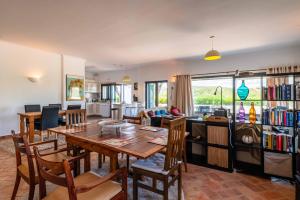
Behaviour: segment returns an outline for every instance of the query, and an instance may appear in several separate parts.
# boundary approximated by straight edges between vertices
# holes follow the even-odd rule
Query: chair
[[[128,124],[129,123],[140,125],[142,124],[142,117],[135,117],[123,115],[123,120],[127,120]],[[127,169],[129,169],[129,158],[130,158],[128,154],[126,157],[126,161]],[[123,153],[122,156],[123,158]]]
[[[67,106],[67,110],[77,110],[81,109],[81,105],[79,104],[77,105],[69,105]]]
[[[165,128],[169,129],[170,123],[170,122],[172,119],[173,118],[163,117],[162,116],[161,123],[161,128]],[[187,169],[187,161],[186,146],[185,138],[184,137],[183,150],[183,155],[182,153],[183,159],[185,170],[185,172],[189,171]],[[165,154],[165,151],[160,152]]]
[[[51,140],[42,142],[34,143],[29,144],[26,136],[21,136],[14,133],[16,132],[12,130],[11,132],[15,148],[16,162],[17,171],[16,174],[16,178],[14,187],[11,199],[15,199],[18,189],[21,178],[28,184],[29,184],[29,195],[28,199],[30,200],[33,199],[34,195],[35,186],[39,183],[38,179],[38,175],[36,172],[36,168],[37,170],[34,160],[34,155],[31,151],[30,147],[32,146],[36,146],[43,145],[49,143],[53,143],[54,150],[57,150],[57,140]],[[67,158],[67,154],[57,153],[55,154],[45,156],[45,158],[53,161],[62,160],[66,158]],[[26,161],[22,160],[21,155],[21,154],[25,154],[26,156]]]
[[[138,187],[163,195],[163,200],[168,200],[168,190],[169,186],[174,184],[177,179],[178,183],[178,199],[181,199],[182,177],[181,167],[182,151],[184,139],[185,134],[186,122],[185,118],[179,118],[170,121],[166,153],[165,155],[158,153],[151,157],[145,160],[139,160],[132,164],[133,174],[133,199],[136,200],[138,196]],[[139,181],[138,180],[140,176],[144,176],[152,178],[152,186],[146,185]],[[157,189],[157,180],[162,181],[163,185],[163,190]]]
[[[66,128],[71,128],[76,125],[81,123],[85,123],[87,122],[86,111],[85,109],[73,109],[69,110],[66,110]],[[79,152],[83,150],[81,147],[79,147],[75,146],[71,144],[67,143],[67,148],[69,149],[73,149],[73,156],[79,154],[83,154]],[[77,168],[77,172],[75,173],[79,174],[80,172],[80,168]],[[78,161],[77,166],[81,165],[80,164]],[[69,150],[68,154],[71,155],[70,151]],[[85,153],[87,154],[90,153],[86,151]]]
[[[31,104],[29,105],[24,105],[25,113],[34,112],[41,112],[41,106],[38,104]],[[34,126],[36,130],[37,127],[37,130],[40,126],[40,121],[39,119],[35,119],[34,122]],[[26,118],[26,126],[28,129],[29,122],[28,118],[27,120]]]
[[[39,128],[41,138],[42,136],[42,132],[50,128],[53,128],[58,127],[58,122],[59,114],[58,116],[59,108],[57,107],[44,106],[42,110],[42,115]],[[49,133],[47,130],[47,136],[49,139]]]
[[[62,104],[49,104],[49,107],[58,107],[60,111],[61,109],[62,111]]]
[[[65,126],[66,124],[66,123],[62,116],[59,116],[58,119],[58,124],[62,126]],[[60,111],[61,109],[62,111],[62,104],[49,104],[49,107],[58,107]]]
[[[128,123],[138,124],[142,124],[142,117],[135,117],[123,115],[123,120],[127,120]]]
[[[40,199],[51,200],[64,200],[68,199],[73,200],[78,200],[99,199],[103,200],[114,199],[127,199],[127,171],[123,168],[116,171],[107,175],[108,176],[101,177],[96,174],[92,172],[87,172],[80,175],[75,178],[72,176],[71,171],[74,162],[76,162],[85,155],[78,156],[68,159],[61,162],[55,162],[49,161],[45,159],[40,154],[38,149],[34,147],[34,151],[36,158],[38,168],[39,178]],[[59,186],[53,191],[46,195],[46,186],[45,181],[48,181],[54,184]],[[122,184],[112,181],[117,178],[121,178]],[[59,172],[63,172],[64,176],[58,176]]]

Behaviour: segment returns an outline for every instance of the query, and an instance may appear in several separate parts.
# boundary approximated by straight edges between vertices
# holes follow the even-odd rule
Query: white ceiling
[[[209,35],[216,35],[215,46],[221,53],[259,47],[264,47],[300,41],[300,0],[171,0],[61,0],[57,1],[49,0],[0,0],[0,39],[14,42],[49,51],[57,52],[85,58],[88,64],[95,66],[99,69],[108,70],[117,69],[122,65],[127,68],[137,64],[181,57],[198,56],[203,55],[210,47]]]

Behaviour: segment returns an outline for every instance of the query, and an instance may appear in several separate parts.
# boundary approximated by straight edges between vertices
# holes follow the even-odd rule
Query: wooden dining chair
[[[33,152],[31,151],[31,147],[33,146],[37,146],[44,145],[49,143],[53,143],[54,152],[56,152],[57,148],[57,140],[51,140],[42,142],[34,143],[29,144],[26,136],[24,134],[23,136],[14,133],[16,132],[12,130],[11,133],[15,148],[16,162],[17,171],[16,172],[16,178],[14,187],[11,199],[15,199],[17,193],[21,178],[28,184],[29,184],[29,195],[28,199],[30,200],[34,198],[35,185],[39,184],[36,165],[34,160],[35,158]],[[66,159],[68,155],[61,153],[56,153],[51,155],[50,155],[45,158],[53,161]],[[25,155],[26,159],[26,161],[22,160],[22,155]]]
[[[125,168],[120,169],[103,177],[100,176],[92,172],[86,172],[74,178],[71,173],[71,170],[75,162],[82,158],[84,155],[79,156],[67,159],[61,162],[55,162],[44,159],[37,148],[34,148],[34,151],[36,158],[38,168],[39,178],[40,199],[53,200],[64,200],[68,199],[73,200],[83,200],[94,199],[109,200],[113,199],[117,200],[127,200],[127,172]],[[47,194],[45,181],[48,181],[59,186],[51,192]],[[117,178],[121,179],[122,183],[115,181]],[[58,176],[62,171],[65,176]]]
[[[183,159],[185,170],[186,173],[188,171],[187,166],[187,161],[186,146],[186,142],[184,137],[183,150],[183,152],[182,153]],[[163,117],[162,116],[161,123],[161,128],[165,128],[169,129],[171,118]],[[164,150],[160,153],[164,153],[164,155],[166,151]],[[187,134],[189,133],[185,133],[185,137],[186,135]]]
[[[140,125],[142,124],[142,118],[141,116],[137,117],[135,117],[123,115],[123,120],[127,120],[128,124],[129,123]],[[126,163],[127,169],[129,169],[130,161],[129,163],[130,157],[129,155],[126,155]],[[123,153],[122,156],[123,158]]]
[[[158,153],[148,159],[142,160],[141,159],[132,164],[133,174],[133,199],[136,200],[138,199],[138,187],[163,195],[163,200],[168,200],[168,190],[170,186],[174,184],[177,179],[178,185],[178,199],[181,199],[182,178],[181,165],[182,155],[182,151],[184,139],[185,134],[186,122],[185,118],[178,118],[170,121],[167,146],[165,155]],[[139,181],[139,178],[143,176],[152,178],[152,186],[146,185]],[[160,180],[163,184],[163,190],[157,189],[157,180]]]
[[[85,123],[87,122],[86,111],[85,109],[74,109],[72,110],[68,110],[64,111],[66,112],[66,124],[67,128],[71,128],[73,126],[81,123]]]

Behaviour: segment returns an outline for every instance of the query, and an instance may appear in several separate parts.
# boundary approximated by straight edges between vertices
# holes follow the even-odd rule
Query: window
[[[221,86],[223,95],[222,96],[222,100],[223,108],[231,110],[230,111],[230,113],[233,113],[233,78],[231,77],[216,77],[214,78],[198,78],[192,79],[192,89],[194,105],[194,110],[195,114],[212,113],[214,112],[214,110],[221,107],[221,88],[217,88],[217,92],[215,96],[216,87]]]
[[[132,102],[132,87],[131,85],[115,84],[102,84],[101,87],[101,99],[104,100],[111,100],[113,104],[114,103],[120,103],[124,102],[127,104],[131,104]]]
[[[167,107],[168,97],[168,82],[166,81],[153,81],[149,82],[146,82],[145,89],[146,87],[145,95],[146,93],[146,108],[161,107]]]

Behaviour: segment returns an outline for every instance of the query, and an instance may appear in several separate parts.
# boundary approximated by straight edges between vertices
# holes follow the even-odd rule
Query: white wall
[[[182,74],[193,74],[230,71],[238,69],[242,70],[259,69],[268,67],[292,65],[300,64],[300,45],[288,45],[290,46],[268,48],[264,50],[256,49],[247,51],[247,52],[236,54],[225,54],[221,60],[215,61],[204,61],[201,56],[197,57],[187,58],[169,60],[145,64],[138,67],[125,71],[115,71],[99,73],[97,79],[102,82],[121,82],[123,76],[126,74],[132,78],[132,82],[139,82],[139,89],[137,93],[139,98],[139,101],[144,102],[144,85],[145,81],[156,80],[165,80],[172,81],[172,76]]]
[[[46,52],[2,41],[0,41],[0,89],[1,93],[0,110],[0,136],[10,134],[10,130],[13,129],[17,131],[19,130],[18,112],[24,112],[24,104],[41,104],[41,106],[51,103],[61,103],[64,92],[61,88],[65,87],[62,77],[62,72],[69,73],[76,75],[80,75],[84,76],[84,71],[85,65],[83,60],[67,56],[63,56],[59,54]],[[29,76],[39,76],[40,80],[35,84],[26,79]],[[62,65],[62,58],[65,58],[65,65]],[[73,66],[75,70],[72,70]]]

